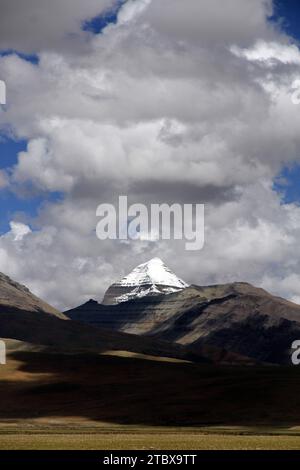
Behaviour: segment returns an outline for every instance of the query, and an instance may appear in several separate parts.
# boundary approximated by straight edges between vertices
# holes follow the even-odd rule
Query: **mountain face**
[[[155,296],[163,294],[168,294],[180,291],[188,286],[184,281],[179,278],[158,258],[154,258],[147,262],[138,266],[129,274],[119,281],[110,286],[104,295],[103,304],[108,305],[118,304],[129,300],[141,298],[148,296]]]
[[[54,316],[61,319],[68,319],[63,314],[31,293],[28,288],[14,281],[4,274],[0,273],[0,312],[16,310],[18,310],[30,312],[43,313]]]
[[[214,348],[193,349],[179,344],[171,343],[154,338],[147,338],[116,331],[108,331],[107,329],[95,328],[91,325],[73,322],[69,318],[34,295],[24,286],[12,280],[0,272],[0,338],[23,341],[35,346],[50,347],[55,351],[78,352],[94,352],[99,353],[109,351],[125,351],[131,353],[199,362],[210,363],[249,363],[249,359]],[[98,303],[92,302],[92,305]]]
[[[300,339],[300,306],[274,296],[263,290],[246,283],[234,283],[230,284],[203,287],[197,286],[191,286],[177,292],[167,295],[150,296],[131,300],[117,305],[102,305],[91,301],[86,304],[66,313],[69,318],[86,323],[132,334],[146,336],[191,347],[196,351],[198,347],[209,346],[223,349],[229,352],[252,358],[257,361],[280,364],[290,364],[291,345],[294,340]]]

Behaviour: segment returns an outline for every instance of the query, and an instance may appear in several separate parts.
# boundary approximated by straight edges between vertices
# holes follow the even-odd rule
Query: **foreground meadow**
[[[183,432],[158,434],[142,432],[140,433],[74,434],[21,434],[23,433],[0,435],[0,450],[150,450],[259,450],[300,450],[300,436],[284,435],[222,435],[214,434],[208,435],[197,433],[181,433]]]

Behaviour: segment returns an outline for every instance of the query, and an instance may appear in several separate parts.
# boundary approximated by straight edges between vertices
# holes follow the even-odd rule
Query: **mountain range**
[[[114,331],[122,332],[177,344],[197,350],[207,346],[218,348],[260,362],[280,364],[290,364],[291,345],[294,340],[300,338],[300,306],[270,294],[264,290],[243,282],[220,285],[204,286],[188,285],[180,279],[157,258],[134,269],[129,275],[112,285],[105,294],[103,304],[92,300],[74,309],[64,312],[67,317],[76,321]],[[157,271],[151,268],[159,265],[159,276],[155,276]],[[167,292],[170,287],[174,287],[175,292]],[[123,289],[121,294],[119,285]]]
[[[7,366],[0,366],[0,427],[9,423],[32,426],[44,423],[46,427],[69,423],[72,428],[75,419],[90,425],[109,423],[131,425],[218,426],[297,426],[300,418],[299,394],[300,390],[298,368],[283,366],[290,365],[290,347],[293,340],[300,338],[300,306],[274,296],[261,289],[242,282],[212,286],[188,286],[160,261],[152,260],[125,277],[130,286],[121,281],[114,283],[122,286],[123,291],[110,289],[106,297],[111,303],[102,304],[92,300],[70,311],[62,313],[36,297],[25,287],[0,274],[0,337],[5,340],[7,348]],[[130,295],[126,301],[123,295]]]
[[[54,349],[55,351],[71,353],[89,352],[94,353],[103,353],[109,351],[124,351],[136,354],[149,355],[155,357],[166,357],[203,363],[249,363],[249,359],[225,351],[221,348],[207,347],[195,350],[175,343],[154,338],[148,338],[112,329],[108,329],[106,325],[96,327],[71,320],[65,315],[33,295],[26,287],[1,274],[0,279],[0,338],[19,340],[28,343]]]
[[[69,311],[62,313],[36,297],[25,287],[2,274],[0,276],[0,337],[24,341],[34,344],[66,351],[125,351],[137,354],[145,354],[158,357],[170,357],[182,360],[210,363],[237,364],[272,364],[291,365],[291,344],[300,337],[300,306],[269,293],[248,283],[239,282],[222,285],[205,286],[189,285],[177,276],[157,257],[140,265],[122,279],[112,284],[104,295],[104,303],[99,303],[92,299],[86,303]]]

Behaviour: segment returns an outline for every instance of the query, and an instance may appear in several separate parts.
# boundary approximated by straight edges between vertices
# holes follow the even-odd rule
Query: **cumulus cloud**
[[[22,241],[26,235],[27,235],[32,232],[31,231],[30,227],[22,223],[14,221],[11,221],[10,224],[11,233],[13,241]]]
[[[131,22],[144,12],[150,4],[151,4],[152,0],[141,0],[137,2],[138,1],[132,0],[128,0],[120,11],[118,17],[118,26]]]
[[[284,44],[273,42],[258,41],[253,48],[247,49],[241,49],[235,46],[230,49],[233,53],[239,56],[243,56],[250,61],[258,61],[266,65],[274,65],[274,63],[279,62],[286,64],[293,64],[300,65],[300,52],[298,47],[294,44]]]
[[[211,45],[236,43],[241,45],[245,45],[254,41],[257,37],[270,37],[274,36],[274,32],[265,19],[272,14],[273,8],[272,0],[224,0],[221,4],[219,0],[187,0],[183,2],[180,0],[166,0],[163,2],[152,0],[149,7],[144,13],[144,19],[152,25],[158,33],[159,33],[173,41],[187,41],[191,44],[196,44],[201,47]]]
[[[28,285],[38,294],[60,308],[75,306],[91,297],[100,299],[109,284],[138,264],[159,255],[182,277],[193,284],[247,280],[293,299],[300,297],[296,280],[300,275],[300,256],[297,243],[300,227],[300,211],[297,205],[284,205],[272,188],[274,179],[284,165],[300,159],[299,109],[291,100],[292,85],[299,74],[299,52],[297,46],[267,19],[272,12],[272,2],[267,0],[224,0],[226,7],[220,8],[220,0],[151,0],[129,0],[119,11],[117,24],[108,25],[100,35],[89,35],[87,54],[70,54],[68,33],[75,33],[74,47],[87,47],[87,38],[80,28],[80,23],[108,6],[109,2],[92,1],[75,5],[70,18],[64,18],[64,12],[71,11],[68,2],[52,3],[51,12],[61,16],[60,22],[38,34],[35,29],[21,48],[22,29],[19,35],[1,31],[7,40],[16,41],[11,47],[32,50],[39,43],[40,60],[37,66],[13,54],[0,59],[0,74],[8,85],[8,103],[6,112],[0,114],[0,127],[28,141],[27,149],[19,154],[17,164],[9,172],[11,190],[45,194],[59,191],[63,197],[57,202],[44,204],[33,222],[34,230],[12,223],[10,232],[0,237],[0,259],[2,270]],[[130,203],[194,202],[206,204],[206,241],[203,251],[190,253],[185,250],[185,241],[160,241],[143,233],[138,241],[124,244],[117,241],[100,242],[96,237],[96,208],[101,202],[116,203],[120,194],[128,195]],[[42,3],[38,15],[45,14],[50,5]],[[18,13],[14,13],[13,21],[19,21]],[[32,1],[30,12],[35,12]]]
[[[37,53],[43,50],[61,50],[61,48],[70,49],[74,51],[81,49],[86,38],[82,30],[82,23],[106,11],[116,3],[114,0],[86,0],[83,2],[79,0],[13,0],[9,1],[1,0],[0,3],[1,12],[0,27],[0,48],[3,50],[16,50],[20,52],[31,53]]]

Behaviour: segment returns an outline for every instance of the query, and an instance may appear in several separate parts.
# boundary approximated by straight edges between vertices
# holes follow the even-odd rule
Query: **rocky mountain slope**
[[[0,338],[6,338],[28,342],[36,345],[53,348],[57,351],[76,352],[92,352],[99,353],[107,351],[126,351],[132,353],[149,355],[159,357],[169,357],[184,360],[208,363],[250,363],[249,359],[215,348],[204,347],[196,350],[192,348],[154,338],[146,338],[126,333],[109,330],[71,321],[64,315],[32,294],[26,287],[19,284],[0,273]]]
[[[109,287],[104,296],[103,303],[108,305],[121,303],[132,299],[141,298],[147,296],[153,296],[163,294],[168,294],[182,290],[188,286],[183,280],[179,278],[158,258],[154,258],[147,262],[138,266],[129,274]]]
[[[142,298],[129,301],[114,306],[102,305],[92,301],[66,313],[69,318],[94,325],[138,335],[149,336],[191,347],[195,349],[208,345],[252,358],[258,361],[282,364],[290,364],[291,346],[293,341],[300,338],[300,306],[274,296],[263,290],[246,283],[229,284],[203,287],[191,286],[173,294]]]
[[[63,314],[54,308],[31,293],[28,288],[14,281],[4,274],[0,273],[0,312],[14,309],[38,313],[42,313],[54,316],[61,319],[68,319]]]

